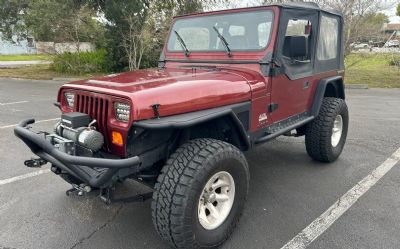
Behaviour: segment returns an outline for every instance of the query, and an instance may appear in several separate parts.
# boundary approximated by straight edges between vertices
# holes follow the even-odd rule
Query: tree
[[[358,28],[358,36],[352,39],[356,39],[360,41],[367,42],[371,40],[380,41],[384,40],[384,35],[381,30],[384,23],[388,23],[389,21],[388,16],[382,13],[366,13],[362,18],[362,19]]]
[[[21,20],[24,12],[28,5],[28,0],[0,0],[0,31],[2,34],[2,38],[10,41],[14,41],[14,36],[17,40],[26,38],[28,32],[27,31],[24,24]]]
[[[400,16],[400,2],[397,6],[397,11],[396,12],[397,16]]]
[[[134,70],[143,67],[155,67],[160,54],[173,16],[202,11],[205,8],[221,2],[217,0],[209,0],[205,1],[195,0],[139,0],[135,1],[117,0],[113,1],[109,0],[103,0],[99,6],[107,21],[107,48],[111,59],[114,63],[113,67],[117,70],[125,69],[126,65],[128,70]]]
[[[81,41],[93,41],[97,38],[101,32],[101,28],[97,22],[92,18],[96,16],[96,10],[83,1],[73,0],[0,0],[4,1],[0,10],[1,15],[0,19],[1,23],[0,27],[0,31],[6,39],[10,40],[14,37],[25,38],[28,34],[33,36],[37,41],[68,42],[74,42],[77,44]]]
[[[106,37],[106,48],[108,51],[109,56],[113,62],[113,67],[117,69],[123,69],[127,65],[129,70],[132,70],[140,68],[143,55],[147,47],[146,34],[146,22],[151,2],[151,0],[140,0],[136,1],[116,0],[113,1],[105,1],[101,6],[101,10],[104,14],[106,21]]]
[[[69,0],[65,1],[59,0],[36,0],[30,2],[27,9],[24,17],[24,21],[27,27],[32,33],[35,39],[41,41],[66,42],[74,42],[77,44],[82,41],[92,41],[99,36],[100,28],[98,23],[92,18],[96,16],[95,10],[89,7],[89,6],[78,1]]]

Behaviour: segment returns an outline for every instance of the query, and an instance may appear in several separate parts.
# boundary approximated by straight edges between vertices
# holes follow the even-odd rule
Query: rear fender
[[[311,114],[315,117],[317,116],[321,107],[322,103],[324,97],[334,97],[338,98],[345,99],[345,93],[344,88],[343,77],[341,76],[332,76],[334,77],[330,77],[322,79],[321,79],[318,85],[314,98],[313,104],[311,110]]]

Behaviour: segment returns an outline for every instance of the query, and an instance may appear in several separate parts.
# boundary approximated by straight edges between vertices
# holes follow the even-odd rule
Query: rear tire
[[[161,237],[177,248],[215,248],[222,244],[230,235],[234,229],[242,212],[247,196],[249,185],[249,169],[245,158],[242,152],[232,145],[218,140],[210,139],[195,139],[181,146],[169,159],[158,177],[153,196],[152,209],[152,215],[154,226]]]
[[[319,114],[311,123],[307,125],[305,141],[307,153],[315,160],[323,162],[333,162],[339,157],[344,147],[346,140],[348,129],[348,124],[349,118],[347,105],[343,99],[329,97],[325,97],[323,101]]]

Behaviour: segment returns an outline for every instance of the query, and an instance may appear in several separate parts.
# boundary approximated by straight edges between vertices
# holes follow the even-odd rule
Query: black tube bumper
[[[34,132],[29,130],[27,126],[34,123],[35,119],[28,119],[20,122],[14,129],[14,134],[24,142],[31,150],[35,154],[41,158],[49,162],[79,179],[83,182],[93,187],[102,187],[111,181],[113,176],[121,169],[128,168],[137,167],[138,171],[141,163],[140,157],[136,156],[124,159],[110,159],[76,156],[70,155],[59,150],[41,136]],[[90,168],[104,168],[105,170],[98,174],[93,174],[90,172]]]

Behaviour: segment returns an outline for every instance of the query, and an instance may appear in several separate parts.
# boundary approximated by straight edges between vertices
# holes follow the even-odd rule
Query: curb
[[[346,84],[345,87],[347,89],[369,89],[368,85],[366,84]]]
[[[54,77],[56,78],[52,78],[52,80],[57,81],[74,81],[83,80],[83,78],[68,78],[58,77]]]
[[[35,82],[42,83],[61,83],[64,81],[55,82],[54,80],[48,79],[34,79],[24,78],[8,77],[0,77],[0,80],[6,80],[23,81]],[[0,248],[1,249],[1,246]]]

